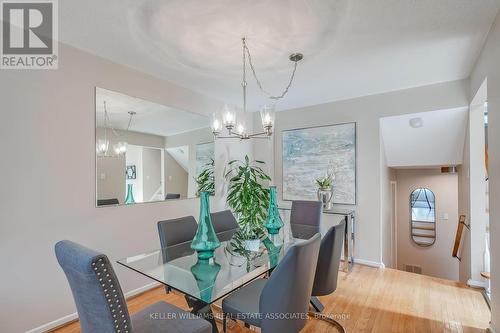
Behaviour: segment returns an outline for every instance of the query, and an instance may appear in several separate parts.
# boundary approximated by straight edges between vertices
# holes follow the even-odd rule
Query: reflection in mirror
[[[188,112],[97,87],[96,96],[96,205],[101,206],[193,198],[202,189],[214,193],[214,145],[208,117],[198,114]]]
[[[414,243],[420,246],[430,246],[434,244],[436,237],[436,222],[435,199],[435,195],[430,189],[424,188],[417,188],[410,194],[411,224],[411,237]]]

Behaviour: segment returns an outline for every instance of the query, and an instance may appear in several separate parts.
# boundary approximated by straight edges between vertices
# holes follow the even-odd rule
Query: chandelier
[[[212,130],[215,139],[225,139],[234,138],[244,140],[255,138],[269,138],[273,132],[275,117],[275,102],[285,97],[289,90],[293,82],[298,62],[303,59],[302,53],[293,53],[288,57],[294,64],[292,72],[288,84],[280,95],[273,95],[267,92],[258,78],[252,60],[251,55],[246,43],[246,38],[242,37],[243,80],[241,84],[243,92],[243,113],[245,116],[247,109],[247,83],[246,78],[247,60],[254,78],[261,92],[269,98],[273,103],[266,105],[261,108],[260,112],[263,129],[263,132],[251,133],[247,132],[244,125],[241,121],[237,121],[236,112],[227,105],[224,106],[221,117],[216,113],[213,115]],[[221,134],[224,126],[226,129],[226,134]]]
[[[98,156],[105,157],[121,157],[126,154],[127,150],[128,143],[125,141],[119,141],[113,145],[113,154],[109,154],[108,127],[118,139],[122,136],[112,127],[108,126],[109,120],[109,116],[106,105],[106,101],[104,101],[104,138],[97,140],[96,147],[96,152]],[[129,119],[128,124],[126,130],[129,131],[131,124],[133,116],[137,113],[133,111],[128,111]]]

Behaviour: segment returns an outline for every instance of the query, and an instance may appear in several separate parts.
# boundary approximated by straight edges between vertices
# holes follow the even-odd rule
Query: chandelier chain
[[[245,57],[245,53],[248,57],[248,61],[254,78],[261,92],[268,96],[268,98],[276,100],[283,99],[288,92],[293,82],[297,67],[297,61],[294,61],[294,67],[292,72],[288,83],[283,92],[279,95],[273,95],[265,90],[263,86],[256,73],[256,71],[252,61],[252,59],[249,48],[247,46],[245,38],[243,38],[243,47],[244,75],[244,79],[243,83],[246,87],[245,74],[245,63],[246,65]]]

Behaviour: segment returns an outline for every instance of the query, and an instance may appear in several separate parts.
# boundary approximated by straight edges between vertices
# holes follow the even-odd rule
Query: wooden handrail
[[[452,253],[452,257],[454,257],[461,261],[461,257],[458,257],[458,253],[461,242],[464,225],[469,230],[469,226],[465,223],[466,219],[466,215],[460,215],[458,224],[457,229],[454,245]]]

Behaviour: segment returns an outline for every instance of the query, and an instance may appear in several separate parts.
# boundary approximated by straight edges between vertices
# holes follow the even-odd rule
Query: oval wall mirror
[[[434,193],[429,188],[417,188],[410,194],[410,221],[411,237],[414,243],[420,246],[430,246],[434,244],[436,237],[436,222],[435,199]]]

